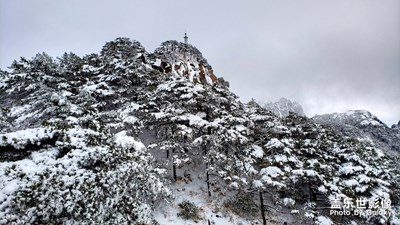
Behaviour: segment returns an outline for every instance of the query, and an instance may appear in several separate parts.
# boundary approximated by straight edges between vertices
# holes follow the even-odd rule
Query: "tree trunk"
[[[209,173],[210,172],[206,171],[206,180],[207,184],[208,196],[211,197],[210,183],[209,180]],[[206,170],[208,168],[208,164],[206,164]]]
[[[267,225],[265,217],[265,209],[264,202],[262,194],[262,191],[260,191],[259,194],[260,199],[261,213],[262,217],[263,225]]]
[[[310,182],[308,182],[309,192],[310,196],[309,198],[310,202],[316,202],[316,193],[313,191],[312,186]]]
[[[176,168],[176,166],[173,162],[173,177],[175,181],[177,181]]]
[[[176,168],[176,166],[174,160],[175,156],[174,158],[174,154],[173,154],[172,158],[173,168],[173,177],[175,181],[177,181]],[[172,152],[172,153],[175,153],[175,149],[173,147]]]

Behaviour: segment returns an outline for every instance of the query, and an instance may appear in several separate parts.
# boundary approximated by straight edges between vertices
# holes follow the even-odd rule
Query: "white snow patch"
[[[349,180],[342,181],[344,182],[342,183],[346,186],[351,187],[357,186],[359,184],[357,180],[351,179]]]
[[[293,170],[292,173],[296,175],[304,176],[305,175],[309,177],[313,177],[318,175],[318,173],[314,170],[310,170],[296,169],[298,170]]]
[[[125,148],[129,148],[133,146],[136,150],[143,149],[145,149],[145,147],[143,143],[135,140],[133,137],[126,135],[126,131],[122,131],[116,134],[115,135],[115,143],[119,146]]]
[[[129,124],[134,124],[139,121],[136,117],[132,116],[127,116],[124,120],[123,118],[123,122]]]
[[[359,171],[363,171],[365,169],[361,166],[353,166],[353,164],[351,163],[346,163],[348,164],[344,164],[341,168],[340,166],[339,173],[342,174],[347,175],[352,174]]]
[[[158,112],[156,113],[152,113],[153,116],[158,120],[164,118],[168,116],[169,115],[163,112]]]
[[[330,219],[324,216],[318,216],[316,222],[317,225],[332,225],[333,223]]]
[[[96,93],[97,93],[101,95],[102,96],[109,96],[114,94],[115,92],[112,90],[98,89],[97,88]]]
[[[4,188],[2,190],[3,193],[2,194],[6,195],[10,195],[12,194],[18,189],[19,185],[17,181],[18,180],[13,180],[9,181],[9,182],[5,184]]]
[[[322,186],[318,187],[318,191],[322,193],[326,193],[327,192],[327,188],[326,190],[325,186],[321,185]]]
[[[309,218],[314,218],[315,216],[313,213],[309,212],[305,212],[304,215],[304,217]]]
[[[208,121],[207,121],[203,119],[198,115],[188,114],[184,114],[186,115],[178,116],[179,119],[188,120],[190,125],[192,126],[193,125],[197,127],[201,127],[208,124]]]
[[[314,164],[318,163],[318,160],[314,159],[311,159],[307,160],[307,163],[309,163],[311,167],[314,167]]]
[[[206,75],[205,77],[208,84],[213,84],[212,79],[211,80],[210,76]]]
[[[72,93],[68,91],[62,91],[61,95],[64,97],[67,97],[72,96]]]
[[[262,148],[261,147],[256,145],[252,145],[253,152],[252,150],[251,155],[252,155],[257,158],[262,158],[264,156],[264,152]]]
[[[33,143],[39,142],[40,140],[53,137],[55,132],[47,129],[45,128],[31,128],[29,129],[21,130],[4,134],[0,135],[0,146],[12,145],[13,146],[18,149],[24,148],[28,143],[28,142]]]
[[[385,156],[385,155],[382,150],[375,148],[374,150],[377,155],[378,158],[380,158],[384,156]]]
[[[371,180],[372,179],[364,174],[361,174],[357,176],[359,182],[362,183],[369,183]]]
[[[253,183],[254,187],[259,188],[264,186],[263,183],[259,180],[254,180]]]
[[[288,160],[287,156],[286,155],[278,154],[280,155],[275,155],[274,157],[276,162],[287,162]]]
[[[381,126],[381,125],[378,121],[374,120],[369,120],[367,119],[360,122],[360,124],[364,126],[370,125],[375,126]]]
[[[248,129],[243,125],[237,125],[236,124],[235,129],[240,132],[245,131]]]
[[[275,178],[283,174],[282,170],[280,168],[273,166],[269,166],[269,167],[261,169],[260,172],[260,174],[265,175],[267,175],[271,177]]]
[[[97,84],[93,84],[91,85],[84,85],[82,89],[83,90],[90,93],[94,92],[97,88],[98,85]]]
[[[283,148],[284,146],[285,145],[276,138],[272,138],[265,146],[265,147],[270,148]]]
[[[79,124],[79,119],[75,117],[71,116],[70,116],[65,119],[65,120],[73,124]]]
[[[284,198],[283,200],[283,204],[286,206],[293,206],[295,204],[295,200],[291,198]]]
[[[158,58],[157,58],[153,65],[157,66],[158,67],[162,66],[161,65],[161,60]]]
[[[10,117],[18,116],[19,115],[26,111],[28,111],[31,107],[31,105],[27,104],[23,106],[17,106],[10,109]]]

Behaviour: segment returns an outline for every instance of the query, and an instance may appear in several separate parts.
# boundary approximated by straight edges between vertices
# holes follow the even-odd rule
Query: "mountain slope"
[[[375,116],[369,112],[364,110],[351,110],[344,113],[337,113],[321,115],[317,115],[313,117],[313,120],[319,123],[325,124],[329,125],[333,127],[337,130],[346,135],[362,139],[366,139],[371,142],[375,145],[391,154],[399,155],[400,151],[400,136],[396,128],[390,128]]]
[[[389,221],[395,223],[398,216],[399,173],[395,160],[378,146],[350,137],[305,117],[290,114],[284,118],[280,118],[253,101],[244,105],[229,89],[228,83],[215,76],[211,67],[195,47],[174,41],[166,41],[153,53],[148,53],[140,43],[126,38],[119,38],[106,44],[99,54],[91,54],[81,58],[72,53],[67,53],[55,60],[43,52],[30,60],[22,59],[12,64],[12,73],[2,72],[0,80],[0,178],[0,224],[25,224],[29,223],[52,224],[158,224],[183,224],[195,221],[201,224],[250,224],[254,223],[291,224],[355,223],[383,224]],[[393,207],[383,210],[390,215],[331,216],[327,209],[335,198],[372,198],[391,199]]]

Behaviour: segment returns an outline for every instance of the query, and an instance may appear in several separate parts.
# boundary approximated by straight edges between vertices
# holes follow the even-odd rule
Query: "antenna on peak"
[[[184,59],[186,63],[188,60],[188,53],[189,55],[188,50],[188,37],[186,32],[185,31],[184,40],[184,45],[185,43],[184,48]]]
[[[188,37],[186,32],[185,31],[184,42],[187,46],[188,42]]]

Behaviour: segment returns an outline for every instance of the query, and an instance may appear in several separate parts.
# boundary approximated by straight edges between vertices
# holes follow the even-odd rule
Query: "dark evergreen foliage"
[[[359,198],[372,196],[391,199],[394,213],[399,205],[399,179],[398,162],[381,146],[315,122],[311,119],[293,114],[280,118],[253,101],[243,104],[229,89],[229,83],[222,78],[214,79],[211,67],[195,47],[174,41],[166,41],[153,53],[147,53],[141,43],[125,38],[119,38],[105,44],[100,53],[87,55],[81,58],[73,53],[65,53],[56,60],[42,52],[30,60],[22,58],[12,64],[10,73],[0,71],[0,158],[7,162],[0,162],[0,188],[5,194],[1,196],[0,223],[11,224],[41,223],[58,224],[80,223],[87,224],[154,224],[152,211],[157,204],[172,197],[167,184],[182,181],[190,183],[192,177],[184,170],[192,166],[203,175],[208,196],[217,199],[225,192],[235,193],[239,190],[242,195],[227,202],[232,211],[239,213],[247,209],[250,216],[266,215],[256,212],[271,207],[299,210],[305,223],[312,224],[320,215],[329,216],[324,210],[333,198]],[[183,202],[182,217],[201,219],[193,203]],[[388,222],[397,216],[387,217],[366,216],[349,218],[367,223]],[[23,153],[16,158],[5,150],[10,148]],[[49,145],[45,140],[54,140]]]

